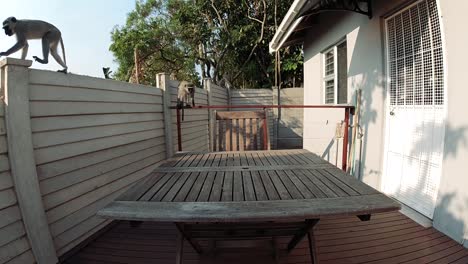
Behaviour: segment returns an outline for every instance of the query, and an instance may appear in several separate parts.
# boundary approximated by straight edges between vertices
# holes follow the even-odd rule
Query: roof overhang
[[[271,53],[278,51],[280,48],[296,44],[303,43],[305,35],[304,31],[309,28],[313,22],[312,16],[323,12],[336,11],[348,11],[362,14],[372,18],[372,11],[371,0],[295,0],[282,21],[269,45],[269,49]]]

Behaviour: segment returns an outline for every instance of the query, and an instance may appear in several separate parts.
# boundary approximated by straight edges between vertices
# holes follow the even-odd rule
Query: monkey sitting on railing
[[[194,98],[195,92],[195,87],[192,83],[185,81],[181,81],[178,87],[177,103],[177,107],[178,109],[182,109],[182,120],[184,120],[184,108],[190,108],[195,107],[195,102]]]

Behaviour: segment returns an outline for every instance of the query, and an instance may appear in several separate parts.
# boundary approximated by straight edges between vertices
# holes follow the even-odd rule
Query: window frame
[[[348,104],[344,103],[338,104],[338,74],[339,76],[338,69],[338,46],[348,41],[344,38],[334,44],[330,47],[321,52],[322,60],[322,86],[323,96],[322,100],[324,104],[331,105],[335,105]],[[335,81],[334,82],[334,96],[333,103],[327,103],[326,98],[327,100],[326,83],[331,80]],[[326,69],[327,65],[326,60],[326,56],[329,52],[333,52],[333,74],[327,75],[327,71]],[[347,62],[347,57],[346,60]]]

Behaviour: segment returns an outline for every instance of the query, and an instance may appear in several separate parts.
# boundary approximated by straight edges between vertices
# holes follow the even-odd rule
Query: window
[[[386,23],[387,27],[388,65],[388,75],[390,79],[389,93],[390,97],[390,105],[395,106],[399,105],[404,106],[433,105],[431,106],[444,105],[444,75],[441,26],[440,25],[436,0],[427,0],[419,2],[387,19]]]
[[[324,67],[323,88],[324,86],[324,100],[325,104],[347,104],[347,50],[346,41],[343,41],[323,53]]]

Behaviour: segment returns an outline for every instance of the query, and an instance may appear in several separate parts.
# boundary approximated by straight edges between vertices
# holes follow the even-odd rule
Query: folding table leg
[[[318,263],[318,262],[315,250],[315,238],[313,233],[313,229],[311,229],[308,233],[308,239],[310,254],[311,260],[311,264],[314,264]]]
[[[177,249],[176,256],[176,264],[182,264],[183,258],[183,253],[184,241],[184,237],[181,232],[180,234],[179,232],[177,240],[177,246],[176,244]]]
[[[278,248],[278,242],[276,237],[272,237],[271,243],[272,243],[273,256],[276,264],[281,263],[279,262],[280,254]]]
[[[176,226],[181,234],[191,245],[198,254],[202,254],[203,252],[200,246],[196,242],[192,240],[189,234],[185,231],[184,224],[179,223],[175,223]]]
[[[305,225],[295,234],[291,240],[288,245],[288,252],[291,252],[304,237],[319,221],[319,219],[308,219],[305,221]]]

